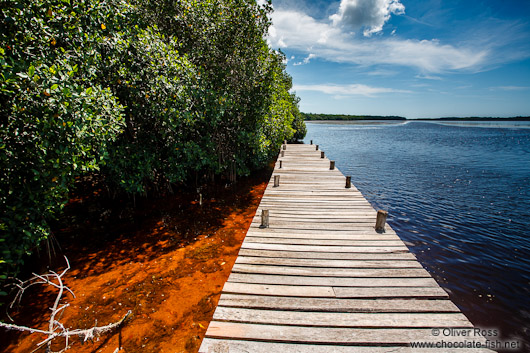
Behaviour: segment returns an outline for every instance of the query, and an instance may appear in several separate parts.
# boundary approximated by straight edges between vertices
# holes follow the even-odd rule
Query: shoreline
[[[248,228],[254,216],[273,169],[268,168],[241,179],[229,188],[215,187],[205,195],[202,207],[192,194],[180,194],[146,202],[125,219],[134,224],[113,225],[109,236],[93,236],[100,224],[80,224],[78,229],[60,228],[56,234],[72,267],[65,277],[65,282],[76,294],[75,300],[69,295],[64,297],[69,304],[61,321],[69,328],[91,328],[97,319],[98,326],[119,320],[129,309],[134,313],[120,331],[101,336],[100,342],[82,345],[75,341],[72,352],[115,352],[121,338],[121,346],[128,352],[158,351],[163,352],[197,351],[211,319],[225,281],[228,277]],[[43,293],[27,293],[22,302],[22,310],[13,315],[16,324],[42,328],[47,328],[51,295],[48,290]],[[43,335],[9,332],[1,330],[0,337],[2,351],[25,352],[33,350],[42,339]],[[84,203],[80,200],[74,199],[74,203]],[[79,235],[79,231],[88,233]]]

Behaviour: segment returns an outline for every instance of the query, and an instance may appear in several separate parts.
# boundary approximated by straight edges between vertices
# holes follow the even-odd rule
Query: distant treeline
[[[431,118],[409,119],[399,116],[388,116],[366,115],[333,114],[302,113],[300,113],[304,121],[330,120],[334,121],[363,120],[404,120],[427,121],[448,121],[446,120],[455,121],[453,120],[462,121],[530,121],[530,116],[525,117],[521,116],[504,118],[502,117],[451,117]]]
[[[406,120],[406,118],[398,116],[380,116],[358,115],[336,114],[326,114],[304,113],[300,113],[305,121],[328,120],[336,120],[340,121],[351,120]]]
[[[530,121],[530,117],[526,117],[518,116],[516,117],[510,117],[506,118],[498,117],[445,117],[434,119],[415,119],[418,120],[448,120],[455,121],[453,120],[464,121]]]

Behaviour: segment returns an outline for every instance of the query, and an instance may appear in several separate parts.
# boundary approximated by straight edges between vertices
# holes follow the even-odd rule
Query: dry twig
[[[69,260],[65,257],[67,267],[59,274],[50,270],[49,274],[39,275],[33,273],[33,277],[25,281],[18,280],[12,285],[18,289],[14,298],[9,307],[11,310],[15,305],[20,305],[21,300],[26,290],[31,287],[38,284],[45,284],[56,288],[58,291],[53,307],[50,308],[51,313],[48,325],[48,330],[44,330],[0,322],[0,326],[6,329],[47,335],[46,339],[37,344],[37,350],[45,346],[47,353],[60,353],[64,352],[70,348],[70,337],[79,337],[83,342],[96,339],[103,334],[120,327],[124,322],[132,313],[130,309],[119,321],[100,327],[95,326],[89,329],[75,329],[71,330],[65,327],[56,317],[64,311],[70,304],[65,304],[59,307],[60,302],[65,292],[69,293],[75,298],[73,291],[65,285],[62,278],[70,268]],[[52,341],[57,338],[64,338],[65,342],[64,348],[57,352],[52,351]],[[9,319],[13,320],[8,313]]]

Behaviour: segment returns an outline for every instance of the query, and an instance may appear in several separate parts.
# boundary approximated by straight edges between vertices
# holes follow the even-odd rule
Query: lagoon
[[[505,338],[530,342],[530,227],[530,122],[487,122],[363,121],[327,122],[307,122],[308,132],[304,143],[314,140],[345,175],[352,175],[352,182],[375,207],[390,211],[388,221],[422,264],[450,295],[453,301],[475,325],[485,328],[497,328]]]

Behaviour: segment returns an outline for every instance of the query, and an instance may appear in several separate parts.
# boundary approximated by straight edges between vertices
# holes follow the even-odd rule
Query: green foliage
[[[253,1],[240,0],[208,1],[140,1],[142,6],[151,10],[146,12],[146,21],[157,24],[162,31],[177,44],[179,52],[186,56],[197,70],[195,93],[191,95],[190,110],[188,117],[189,123],[183,134],[185,141],[194,141],[182,146],[180,162],[189,173],[183,178],[206,174],[222,174],[227,170],[232,161],[236,161],[240,175],[246,173],[252,168],[263,163],[261,155],[256,155],[259,144],[259,123],[268,111],[274,88],[272,70],[270,59],[272,54],[264,39],[268,29],[269,23],[267,15],[271,7],[260,7]]]
[[[193,108],[194,96],[201,96],[201,90],[197,87],[199,74],[194,66],[184,56],[180,55],[173,40],[169,40],[154,27],[139,31],[129,38],[120,40],[115,49],[120,55],[112,56],[106,66],[107,72],[106,76],[115,94],[127,108],[125,112],[126,130],[110,148],[105,169],[109,181],[120,186],[129,193],[145,193],[148,186],[163,187],[184,179],[189,165],[189,160],[196,159],[188,150],[199,135],[200,112]]]
[[[30,253],[49,233],[47,221],[59,211],[67,199],[67,193],[76,176],[88,171],[97,170],[104,159],[106,148],[122,130],[122,107],[109,89],[98,83],[95,78],[107,40],[99,19],[105,19],[108,26],[120,23],[127,14],[128,7],[124,1],[102,6],[98,1],[75,3],[42,0],[23,3],[12,1],[4,2],[1,15],[2,30],[0,34],[0,159],[2,170],[0,177],[0,231],[1,273],[9,272],[22,262],[25,255]],[[87,29],[79,32],[80,25]]]
[[[299,112],[298,112],[293,121],[292,126],[295,131],[295,132],[292,139],[293,141],[302,140],[304,139],[307,133],[307,129],[304,120],[303,115]]]
[[[290,140],[293,138],[295,131],[293,128],[294,117],[299,114],[298,109],[298,101],[297,97],[289,92],[292,86],[292,81],[285,71],[285,65],[281,62],[285,59],[282,53],[271,53],[271,86],[272,90],[271,101],[268,112],[260,124],[261,139],[261,143],[258,147],[262,149],[261,153],[266,155],[266,150],[280,145],[285,139]],[[272,149],[272,153],[277,152]]]
[[[305,126],[298,109],[298,98],[290,92],[292,79],[286,74],[283,55],[269,48],[264,38],[269,27],[270,4],[260,5],[254,0],[131,0],[83,0],[33,0],[24,2],[7,0],[1,9],[0,56],[0,160],[3,172],[0,178],[1,195],[0,236],[0,274],[14,270],[32,250],[49,235],[48,223],[64,205],[76,177],[97,170],[105,176],[108,183],[131,194],[168,191],[174,183],[188,184],[206,175],[224,175],[234,163],[240,176],[263,165],[275,154],[284,139],[300,139],[305,135]]]

